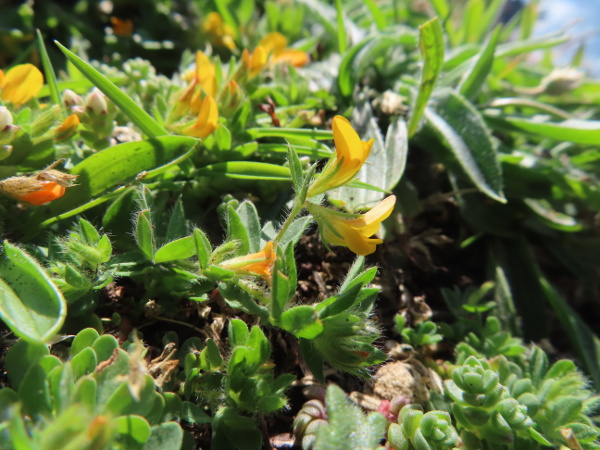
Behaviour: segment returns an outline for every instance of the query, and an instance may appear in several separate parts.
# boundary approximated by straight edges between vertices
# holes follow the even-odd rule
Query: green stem
[[[278,233],[273,242],[276,247],[277,245],[287,230],[299,213],[303,210],[305,206],[305,202],[300,203],[296,197],[294,206]]]

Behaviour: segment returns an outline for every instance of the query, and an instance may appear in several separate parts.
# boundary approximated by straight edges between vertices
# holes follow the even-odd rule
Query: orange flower
[[[73,182],[78,176],[74,175],[70,175],[53,169],[58,163],[65,160],[59,160],[36,174],[28,176],[23,176],[13,177],[0,181],[0,191],[14,198],[32,205],[40,205],[57,199],[63,196],[66,192],[66,188],[72,186]]]
[[[256,76],[262,69],[265,65],[267,61],[267,51],[260,45],[255,48],[251,56],[247,48],[242,53],[242,62],[244,67],[248,72],[250,78]]]
[[[0,81],[1,97],[3,102],[10,102],[17,106],[24,104],[36,96],[43,86],[43,75],[33,64],[23,64],[12,67],[5,75],[0,69]]]
[[[55,129],[55,139],[58,141],[67,139],[74,135],[77,131],[78,126],[80,123],[80,119],[76,114],[72,114],[65,119],[60,126]]]
[[[234,271],[241,274],[262,276],[270,282],[272,269],[277,257],[274,247],[273,242],[269,241],[261,251],[251,254],[225,261],[219,264],[219,266],[225,269]]]
[[[260,45],[267,54],[271,54],[273,63],[278,63],[282,62],[287,63],[295,67],[303,67],[309,60],[307,53],[300,50],[292,49],[287,49],[287,38],[280,33],[276,32],[273,32],[268,34],[261,40]]]
[[[309,204],[308,208],[319,224],[323,240],[332,245],[345,246],[358,255],[367,255],[373,253],[377,245],[383,242],[381,239],[371,238],[378,230],[382,221],[389,217],[394,207],[396,198],[392,195],[383,200],[365,214],[355,217],[326,208],[320,206]]]
[[[343,117],[338,115],[333,118],[332,126],[335,146],[336,148],[336,155],[331,158],[317,179],[309,189],[307,196],[311,197],[344,185],[351,181],[356,175],[368,157],[371,149],[374,142],[373,138],[366,142],[361,140],[349,121]]]
[[[110,19],[114,34],[118,36],[124,37],[128,37],[132,35],[134,26],[132,20],[126,19],[121,19],[117,17],[113,16]]]
[[[235,35],[234,30],[232,27],[224,22],[220,14],[216,12],[211,12],[207,17],[203,25],[203,29],[207,34],[211,36],[211,41],[214,45],[227,47],[231,50],[235,49],[236,47],[234,40]]]
[[[215,131],[218,125],[218,107],[212,96],[207,95],[202,102],[197,118],[194,124],[184,129],[183,134],[199,138],[204,138],[206,137]]]

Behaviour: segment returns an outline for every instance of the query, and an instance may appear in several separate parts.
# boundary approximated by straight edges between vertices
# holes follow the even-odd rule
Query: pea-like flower
[[[27,102],[36,96],[43,86],[43,75],[33,64],[23,64],[12,67],[6,74],[0,70],[0,83],[1,97],[3,102],[10,102],[17,107]]]
[[[20,201],[25,202],[31,205],[41,205],[57,199],[63,196],[66,192],[66,188],[72,186],[74,181],[78,176],[64,173],[53,169],[56,165],[65,160],[59,160],[41,171],[33,175],[13,177],[0,181],[0,191]]]
[[[213,97],[207,95],[202,102],[197,118],[194,124],[184,129],[183,134],[199,138],[204,138],[206,137],[215,131],[218,125],[218,120],[219,114],[217,105]]]
[[[268,54],[264,47],[260,45],[255,48],[251,55],[246,48],[242,53],[242,61],[244,69],[248,72],[249,79],[253,77],[260,73],[264,66],[267,64]]]
[[[236,47],[234,40],[235,35],[232,27],[224,22],[220,14],[216,12],[211,12],[207,17],[203,25],[203,29],[211,38],[211,43],[214,45],[226,47],[233,51]]]
[[[262,250],[256,253],[246,255],[241,257],[237,257],[220,263],[219,266],[225,269],[231,270],[244,275],[248,275],[261,276],[270,282],[272,269],[277,257],[273,242],[269,241]]]
[[[373,253],[377,245],[383,242],[381,239],[371,237],[379,230],[381,222],[389,216],[394,208],[396,197],[392,195],[384,199],[366,213],[358,216],[335,211],[331,209],[316,205],[310,204],[307,207],[318,223],[321,231],[322,239],[327,243],[332,245],[345,246],[358,255],[367,255]]]
[[[59,141],[67,139],[71,137],[75,134],[80,123],[79,117],[75,114],[70,114],[55,130],[55,140]]]
[[[311,197],[347,184],[354,178],[368,157],[374,142],[374,138],[366,142],[361,140],[349,121],[343,117],[338,115],[333,118],[332,125],[336,154],[330,160],[312,186],[310,186],[307,196]]]
[[[307,64],[309,59],[308,54],[305,52],[300,50],[287,48],[287,38],[279,32],[273,32],[268,34],[261,40],[260,45],[267,54],[271,54],[272,62],[275,63],[287,63],[295,67],[301,67]]]

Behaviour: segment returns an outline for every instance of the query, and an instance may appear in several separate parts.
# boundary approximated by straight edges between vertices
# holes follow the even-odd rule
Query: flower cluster
[[[374,252],[377,244],[381,244],[383,240],[370,237],[377,232],[382,221],[389,217],[394,207],[396,198],[392,195],[383,200],[365,214],[357,215],[348,214],[332,210],[309,202],[306,208],[312,213],[320,228],[322,237],[325,242],[332,245],[346,246],[359,255],[367,255]],[[374,140],[362,141],[348,120],[341,116],[335,116],[332,123],[333,132],[336,151],[318,177],[308,189],[307,198],[313,197],[328,191],[345,185],[352,181],[368,157],[373,144]]]

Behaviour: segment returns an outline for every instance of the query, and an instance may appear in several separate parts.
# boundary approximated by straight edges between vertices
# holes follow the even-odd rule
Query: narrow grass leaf
[[[47,85],[48,87],[51,102],[56,105],[61,105],[60,92],[58,86],[57,79],[50,59],[46,48],[42,34],[39,29],[36,29],[37,39],[39,49]]]
[[[462,95],[469,99],[473,98],[477,93],[485,81],[492,67],[494,60],[494,55],[501,27],[502,26],[497,26],[484,47],[476,61],[473,64],[471,68],[463,77],[457,89]]]
[[[338,47],[340,54],[345,53],[347,46],[347,37],[345,28],[344,24],[343,9],[341,0],[335,0],[336,13],[337,23],[337,31]]]
[[[485,120],[495,127],[507,129],[511,131],[520,131],[530,135],[553,139],[559,141],[567,141],[582,144],[588,144],[595,145],[600,142],[600,121],[594,120],[589,120],[571,119],[561,122],[540,122],[528,119],[524,119],[516,117],[499,117],[487,115]]]
[[[264,128],[252,128],[245,130],[252,139],[256,139],[268,137],[275,137],[287,139],[302,138],[308,138],[318,140],[329,140],[333,139],[332,131],[328,130],[293,128],[266,127]]]
[[[197,175],[213,177],[223,177],[233,179],[260,180],[283,181],[291,181],[289,168],[273,164],[268,163],[245,161],[229,161],[210,165],[197,169]]]
[[[369,10],[377,27],[378,30],[383,31],[387,26],[387,22],[385,16],[383,12],[374,0],[364,0],[364,4]]]
[[[423,60],[423,66],[419,91],[414,104],[408,125],[408,134],[410,138],[416,133],[422,116],[432,92],[444,61],[444,48],[443,33],[437,17],[418,27],[420,30],[420,40],[419,44]]]

